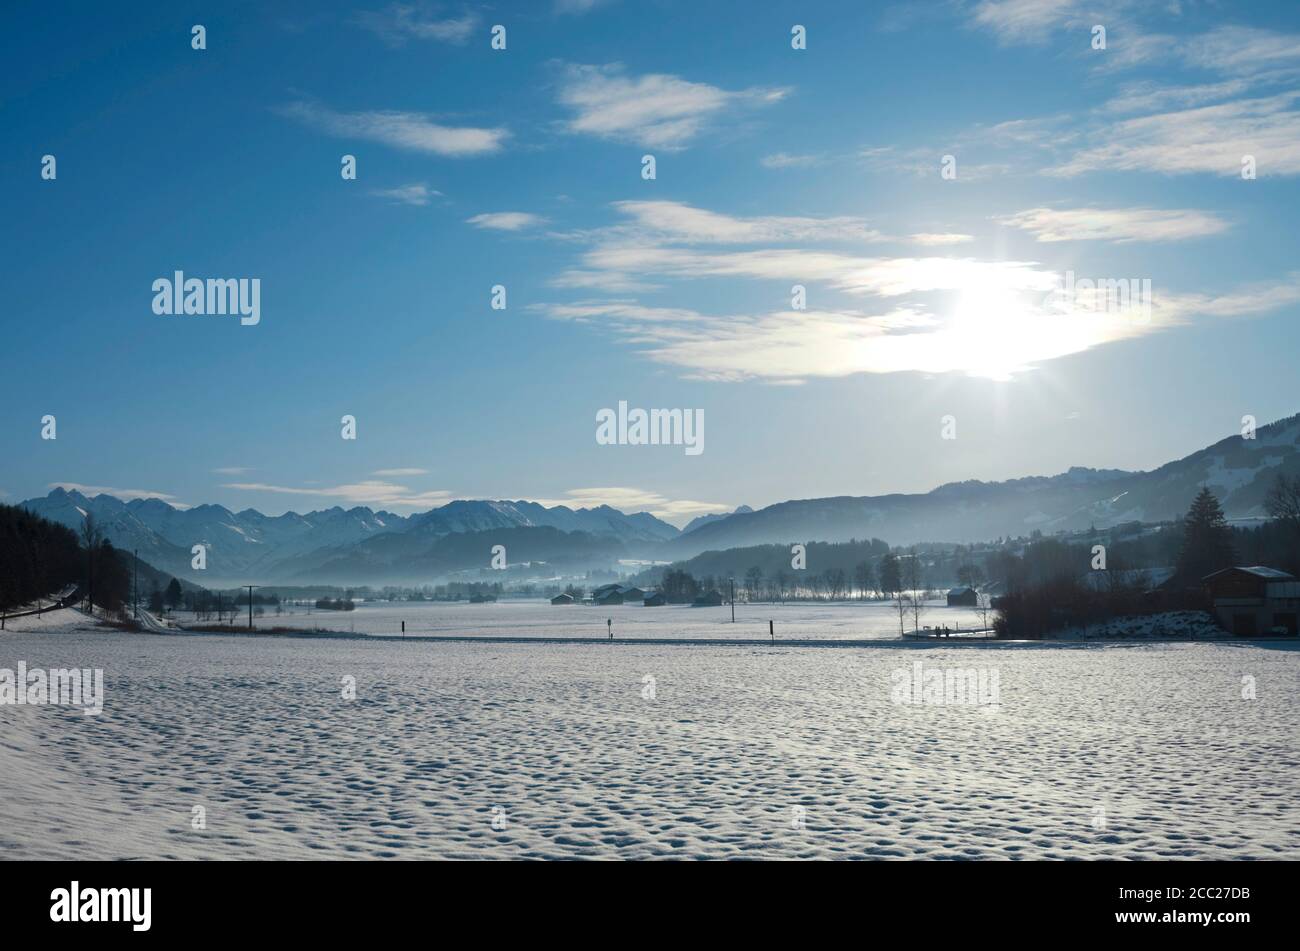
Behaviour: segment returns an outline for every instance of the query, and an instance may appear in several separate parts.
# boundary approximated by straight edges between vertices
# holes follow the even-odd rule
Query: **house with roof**
[[[667,604],[665,595],[661,592],[651,592],[646,594],[643,601],[643,605],[648,607],[657,606],[663,606]]]
[[[644,590],[634,586],[617,583],[609,583],[593,589],[592,596],[593,604],[602,605],[632,603],[644,601],[646,594]]]
[[[1217,571],[1202,579],[1219,623],[1232,634],[1239,636],[1255,636],[1273,634],[1297,635],[1297,617],[1300,613],[1300,581],[1287,572],[1264,566],[1236,566]]]
[[[947,605],[950,607],[958,606],[969,607],[974,607],[978,606],[978,594],[974,588],[967,586],[963,586],[951,589],[947,593]]]
[[[567,605],[574,604],[575,600],[573,596],[567,593],[561,593],[550,600],[551,605]]]

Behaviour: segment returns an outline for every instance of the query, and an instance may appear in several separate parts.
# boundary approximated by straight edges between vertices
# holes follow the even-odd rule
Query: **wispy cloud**
[[[613,2],[613,0],[555,0],[555,8],[557,13],[564,14],[584,14],[600,6]]]
[[[683,148],[699,135],[708,124],[739,108],[760,106],[780,101],[788,92],[778,88],[754,88],[734,92],[667,74],[627,75],[622,63],[605,65],[569,65],[564,68],[559,86],[558,101],[572,111],[573,117],[564,124],[568,131],[669,150]]]
[[[913,371],[934,374],[953,372],[1001,380],[1062,357],[1176,327],[1196,316],[1227,318],[1259,314],[1300,301],[1300,275],[1291,275],[1287,281],[1246,287],[1224,295],[1158,294],[1148,314],[1133,300],[1123,306],[1104,307],[1082,295],[1075,300],[977,285],[961,294],[944,313],[931,313],[917,305],[874,311],[776,311],[758,314],[712,315],[644,307],[625,301],[554,306],[550,317],[596,321],[652,360],[676,367],[688,378],[723,382],[758,381],[787,384],[818,378]],[[1055,275],[1057,290],[1064,283]]]
[[[162,500],[178,508],[186,508],[184,504],[178,502],[173,495],[161,491],[80,484],[71,482],[58,482],[48,484],[47,489],[61,488],[69,492],[76,491],[88,497],[92,497],[102,494],[112,496],[124,501],[136,499],[149,499],[154,498]]]
[[[532,499],[532,501],[548,506],[562,505],[572,508],[592,508],[607,505],[626,513],[646,511],[659,518],[669,521],[685,521],[698,515],[732,511],[734,505],[667,498],[660,493],[632,487],[595,487],[568,490],[561,499]]]
[[[670,242],[701,243],[751,243],[819,240],[842,241],[875,241],[884,238],[880,233],[870,228],[863,219],[852,217],[829,217],[825,218],[780,216],[734,217],[675,201],[619,201],[612,207],[632,219],[640,237]]]
[[[482,229],[496,230],[514,232],[536,227],[544,223],[546,219],[535,214],[523,212],[497,212],[479,214],[467,219],[467,223]]]
[[[975,239],[972,235],[960,233],[914,233],[908,237],[912,243],[922,246],[947,246],[970,242]]]
[[[492,154],[500,151],[509,134],[504,128],[454,127],[435,123],[423,114],[397,111],[337,112],[312,102],[298,101],[279,108],[280,113],[336,137],[375,141],[398,148],[456,158]]]
[[[1193,210],[1168,210],[1148,208],[1124,208],[1108,209],[1092,208],[1058,209],[1037,207],[998,219],[1032,233],[1039,242],[1056,242],[1077,240],[1101,240],[1119,243],[1141,242],[1178,241],[1221,233],[1230,227],[1229,222],[1210,213]]]
[[[357,14],[356,21],[362,27],[374,33],[390,46],[400,47],[410,40],[431,40],[456,44],[463,44],[468,41],[480,22],[476,14],[470,13],[455,18],[440,18],[434,15],[427,4],[414,4],[394,3],[379,11],[364,11]]]
[[[212,470],[212,473],[224,475],[239,475],[254,471],[251,467],[220,467]]]
[[[245,491],[339,499],[355,505],[373,506],[378,505],[396,508],[414,508],[431,507],[444,504],[453,498],[451,493],[442,490],[419,492],[413,492],[405,486],[378,480],[369,480],[361,482],[318,488],[295,486],[284,486],[262,483],[224,483],[223,488]]]
[[[1074,16],[1080,4],[1075,0],[980,0],[969,8],[970,21],[976,26],[988,30],[1003,44],[1044,42],[1052,29]]]
[[[1175,174],[1203,172],[1224,176],[1240,176],[1243,155],[1254,155],[1259,176],[1300,174],[1300,112],[1295,108],[1300,92],[1292,91],[1268,97],[1249,99],[1139,117],[1107,125],[1101,144],[1083,149],[1047,172],[1065,177],[1103,170],[1152,171]]]
[[[399,468],[375,470],[371,474],[375,476],[383,478],[392,477],[402,477],[428,474],[429,470],[422,468],[409,467],[407,468]]]
[[[770,169],[809,168],[825,164],[826,156],[819,154],[795,154],[780,152],[761,157],[760,164],[764,167]]]
[[[427,206],[434,197],[443,197],[441,192],[430,188],[424,183],[411,183],[384,189],[372,189],[370,193],[375,196],[386,199],[394,203],[415,206]]]

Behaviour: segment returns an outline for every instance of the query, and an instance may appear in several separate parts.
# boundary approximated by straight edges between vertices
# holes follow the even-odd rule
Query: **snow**
[[[648,608],[639,603],[598,607],[580,604],[555,606],[545,599],[506,599],[494,603],[440,602],[358,602],[355,611],[345,612],[294,607],[279,615],[264,605],[264,615],[254,617],[254,627],[319,628],[348,633],[400,636],[403,620],[408,635],[607,638],[606,620],[612,620],[615,638],[732,638],[739,639],[768,638],[768,621],[773,620],[777,639],[834,640],[893,638],[900,636],[897,611],[891,602],[809,602],[737,604],[735,624],[730,623],[730,607],[695,608],[684,604]],[[942,599],[928,602],[920,624],[961,628],[983,627],[974,608],[948,608]],[[192,623],[191,615],[177,614],[181,624]],[[235,623],[247,624],[246,609]]]
[[[105,671],[105,709],[98,717],[59,707],[0,706],[0,855],[38,859],[229,858],[890,858],[1300,858],[1293,765],[1300,745],[1294,718],[1300,663],[1295,643],[1082,643],[781,647],[394,641],[229,637],[164,637],[90,628],[71,611],[0,637],[0,667],[99,667]],[[1001,684],[998,707],[895,705],[891,677],[918,660],[930,667],[993,668]],[[344,677],[356,678],[356,700],[342,699]],[[1244,677],[1253,678],[1258,699],[1242,699]],[[206,829],[191,828],[196,805],[205,809]]]
[[[1086,628],[1069,628],[1053,634],[1053,639],[1225,639],[1230,637],[1224,630],[1208,613],[1201,611],[1173,611],[1148,615],[1119,617]]]

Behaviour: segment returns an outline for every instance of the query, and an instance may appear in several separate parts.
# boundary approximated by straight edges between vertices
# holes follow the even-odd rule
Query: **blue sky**
[[[6,18],[0,198],[5,227],[0,498],[11,503],[63,484],[273,512],[358,504],[410,513],[452,498],[524,498],[648,510],[679,523],[696,514],[795,498],[927,490],[946,481],[1057,473],[1072,465],[1147,469],[1238,431],[1245,414],[1264,422],[1297,412],[1295,355],[1300,349],[1300,270],[1295,233],[1300,177],[1300,9],[1295,4],[1022,0],[919,3],[538,2],[475,4],[20,4]],[[151,282],[178,269],[192,277],[261,279],[261,321],[153,314]],[[633,407],[703,409],[706,450],[596,444],[595,413],[623,400]],[[1151,310],[1111,309],[1056,291],[1068,271],[1080,278],[1151,280]],[[340,439],[341,415],[357,417],[358,439]],[[40,439],[43,415],[57,416],[58,440]],[[342,155],[357,156],[357,180],[340,177]],[[507,309],[488,307],[494,284],[507,287]],[[192,25],[205,25],[207,49],[191,49]],[[489,47],[494,24],[506,27],[506,50]],[[791,308],[792,285],[806,287],[806,310]],[[806,27],[807,49],[791,49],[793,25]],[[45,154],[57,157],[57,179],[40,177]],[[939,438],[946,415],[956,417],[957,439]],[[1106,26],[1106,49],[1092,49],[1093,25]],[[642,179],[643,155],[656,157],[656,179]],[[1241,177],[1245,154],[1256,157],[1257,178]],[[955,158],[956,178],[942,178],[943,156]]]

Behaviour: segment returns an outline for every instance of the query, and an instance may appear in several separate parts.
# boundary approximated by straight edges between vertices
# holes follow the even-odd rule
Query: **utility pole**
[[[734,578],[730,578],[731,609],[731,619],[732,623],[735,623],[735,589]]]
[[[133,596],[134,614],[135,620],[139,620],[138,605],[138,549],[133,549]]]
[[[248,625],[250,632],[253,628],[253,589],[260,586],[252,585],[245,585],[249,590],[249,606]]]

